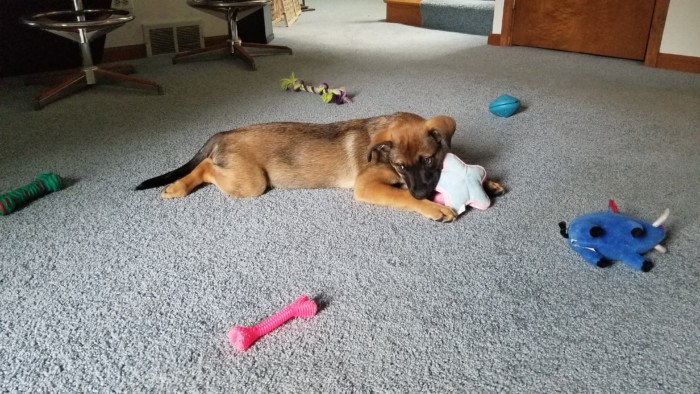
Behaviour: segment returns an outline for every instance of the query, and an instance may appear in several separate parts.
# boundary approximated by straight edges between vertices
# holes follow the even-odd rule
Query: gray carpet
[[[637,62],[528,48],[486,47],[486,38],[385,23],[383,1],[307,1],[314,9],[289,28],[275,27],[275,43],[292,46],[295,54],[258,58],[258,71],[252,72],[236,59],[218,59],[172,65],[168,55],[136,61],[137,75],[159,81],[167,90],[164,96],[117,86],[99,86],[33,112],[32,100],[43,86],[24,86],[20,78],[0,79],[0,192],[26,183],[42,171],[55,171],[72,184],[0,220],[0,392],[137,392],[314,393],[347,392],[643,392],[696,393],[700,391],[700,261],[698,253],[700,176],[700,76],[648,68]],[[276,121],[327,122],[397,112],[452,115],[459,124],[453,148],[463,160],[482,165],[510,191],[486,211],[469,210],[453,224],[432,223],[420,215],[354,202],[350,190],[273,190],[257,199],[235,200],[208,186],[183,199],[163,201],[156,190],[133,192],[135,184],[185,163],[212,133],[253,123]],[[652,221],[668,206],[668,254],[648,254],[657,267],[643,274],[619,263],[603,270],[589,265],[568,248],[556,224],[588,212],[606,210],[608,198],[614,198],[623,213]],[[312,320],[293,320],[240,354],[225,338],[231,325],[254,325],[301,294],[317,298],[324,307]],[[280,91],[278,82],[293,71],[305,80],[347,87],[355,96],[352,105],[325,105],[317,95]],[[521,98],[525,108],[511,118],[498,118],[487,112],[488,103],[503,92]]]

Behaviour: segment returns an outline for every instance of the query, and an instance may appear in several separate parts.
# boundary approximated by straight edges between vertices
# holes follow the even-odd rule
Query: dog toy
[[[654,265],[641,255],[653,249],[665,254],[667,250],[659,243],[665,238],[666,232],[662,225],[668,217],[670,212],[667,208],[660,217],[652,224],[620,214],[614,201],[610,200],[609,204],[610,208],[608,212],[593,213],[578,217],[571,222],[567,229],[566,222],[559,222],[560,234],[568,239],[568,245],[589,263],[601,267],[606,267],[613,261],[621,261],[633,268],[646,272],[650,271]]]
[[[490,103],[489,108],[490,112],[497,116],[502,117],[508,117],[512,115],[517,111],[520,106],[520,101],[516,98],[506,94],[502,94]]]
[[[328,84],[324,83],[315,87],[313,85],[305,83],[304,81],[297,79],[293,72],[289,78],[285,78],[281,80],[281,87],[283,90],[304,91],[320,95],[324,103],[333,103],[338,104],[351,103],[351,99],[349,98],[345,89],[343,88],[329,88]]]
[[[468,165],[463,162],[454,154],[448,153],[444,158],[442,172],[436,190],[433,201],[452,208],[459,214],[463,213],[468,205],[483,210],[489,207],[491,202],[483,187],[483,183],[486,178],[486,171],[483,167],[476,165]]]
[[[20,207],[47,194],[60,190],[62,186],[61,178],[57,175],[52,173],[42,173],[31,183],[28,184],[4,194],[0,195],[0,212],[4,215],[8,215]]]
[[[307,295],[302,295],[291,304],[287,306],[272,316],[258,324],[252,327],[236,326],[231,329],[228,334],[229,342],[240,351],[245,351],[258,339],[274,330],[293,317],[310,318],[316,314],[317,308],[315,301],[309,299]]]

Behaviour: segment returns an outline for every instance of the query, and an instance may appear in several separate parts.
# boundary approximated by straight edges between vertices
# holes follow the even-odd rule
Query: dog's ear
[[[379,154],[384,153],[388,153],[393,147],[392,135],[389,129],[384,130],[371,135],[370,144],[367,155],[368,161],[371,161],[373,153],[376,152]]]
[[[427,131],[430,136],[440,143],[445,143],[449,149],[451,145],[451,141],[456,129],[456,122],[452,117],[441,115],[442,116],[437,116],[426,121]]]
[[[370,146],[367,157],[368,161],[372,161],[372,156],[374,152],[377,152],[379,156],[382,153],[388,153],[393,147],[393,142],[391,141],[385,141]]]

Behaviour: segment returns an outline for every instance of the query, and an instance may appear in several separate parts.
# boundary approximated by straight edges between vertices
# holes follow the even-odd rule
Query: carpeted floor
[[[48,170],[68,178],[70,185],[0,220],[0,392],[134,392],[317,393],[346,392],[644,392],[697,393],[700,389],[700,229],[697,197],[700,193],[700,76],[645,67],[638,62],[529,48],[487,46],[485,37],[383,23],[385,4],[379,0],[306,2],[315,8],[290,28],[275,27],[275,43],[292,46],[295,54],[259,58],[255,73],[236,60],[219,59],[171,65],[170,55],[135,61],[139,76],[156,80],[166,88],[163,96],[115,86],[99,86],[34,112],[31,101],[43,86],[24,86],[20,78],[0,79],[0,191],[7,192]],[[163,201],[156,190],[133,192],[135,184],[185,163],[212,133],[253,123],[276,121],[328,122],[395,112],[410,111],[427,117],[447,113],[459,123],[452,147],[466,161],[482,165],[510,191],[486,211],[468,211],[453,224],[433,223],[416,214],[354,202],[350,190],[272,190],[258,199],[235,200],[208,186],[183,199]],[[613,197],[622,212],[651,222],[669,207],[667,254],[649,253],[656,267],[647,274],[619,263],[603,270],[589,265],[567,247],[556,223],[605,208]],[[314,319],[292,321],[240,354],[227,341],[226,334],[233,325],[253,325],[302,294],[317,298],[323,307]],[[353,104],[339,106],[323,104],[317,95],[281,91],[278,83],[293,72],[307,81],[347,87],[354,96]],[[488,103],[503,92],[521,98],[525,108],[511,118],[498,118],[487,112]]]

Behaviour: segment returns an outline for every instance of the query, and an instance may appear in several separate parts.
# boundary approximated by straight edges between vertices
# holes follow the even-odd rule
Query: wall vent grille
[[[201,22],[197,21],[187,21],[174,23],[154,25],[143,25],[144,39],[148,56],[172,53],[176,53],[204,47],[204,40],[201,33],[202,29]]]

